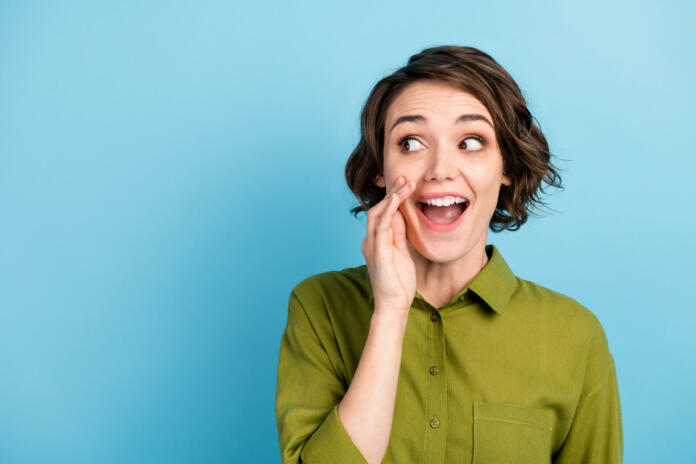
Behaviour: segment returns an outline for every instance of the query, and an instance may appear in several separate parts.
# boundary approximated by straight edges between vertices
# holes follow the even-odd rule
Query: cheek
[[[413,223],[418,221],[417,211],[416,210],[416,206],[412,204],[405,204],[410,200],[406,199],[399,207],[398,210],[401,214],[403,218],[407,228]]]
[[[482,174],[474,180],[475,184],[474,186],[478,191],[487,196],[497,194],[500,188],[500,184],[501,178],[499,174],[492,170],[488,170],[488,171],[480,173]]]

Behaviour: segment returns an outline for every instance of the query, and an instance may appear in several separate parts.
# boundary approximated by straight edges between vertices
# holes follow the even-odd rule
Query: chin
[[[443,263],[447,263],[456,261],[463,256],[463,251],[449,247],[448,249],[442,250],[438,250],[430,252],[428,259],[432,262]]]
[[[429,240],[434,243],[427,243],[430,241],[421,237],[414,237],[415,241],[411,239],[412,236],[407,232],[407,236],[409,244],[412,250],[416,252],[424,258],[431,262],[444,263],[455,261],[463,256],[466,247],[463,241],[452,243],[452,241],[441,240],[435,241]]]

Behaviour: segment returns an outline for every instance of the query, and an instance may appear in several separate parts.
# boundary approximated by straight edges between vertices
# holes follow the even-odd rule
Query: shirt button
[[[431,366],[429,370],[430,374],[433,375],[437,375],[439,374],[439,370],[437,366]]]
[[[439,317],[438,313],[434,312],[432,312],[430,316],[431,321],[436,322],[439,318]]]
[[[430,420],[430,424],[431,428],[435,429],[439,427],[440,423],[440,421],[436,418],[434,418]]]

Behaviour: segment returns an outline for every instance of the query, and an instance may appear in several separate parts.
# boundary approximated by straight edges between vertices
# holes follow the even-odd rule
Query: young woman
[[[490,55],[471,47],[444,46],[429,48],[411,57],[405,66],[376,83],[361,113],[362,138],[346,164],[346,181],[360,203],[352,212],[367,211],[366,235],[361,247],[367,265],[311,275],[294,287],[289,298],[287,325],[281,341],[275,406],[282,463],[593,463],[621,463],[623,446],[621,410],[615,368],[604,331],[597,317],[575,299],[516,276],[495,246],[487,243],[487,231],[516,230],[526,222],[543,182],[560,188],[560,178],[550,160],[548,145],[511,76]]]

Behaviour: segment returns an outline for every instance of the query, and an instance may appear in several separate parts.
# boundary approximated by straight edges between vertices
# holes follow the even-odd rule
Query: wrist
[[[403,328],[405,328],[408,318],[409,310],[387,310],[376,308],[371,317],[371,325],[392,326],[397,326]]]

